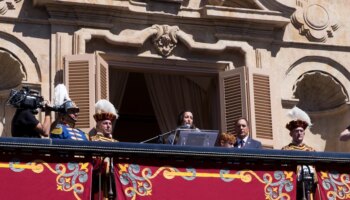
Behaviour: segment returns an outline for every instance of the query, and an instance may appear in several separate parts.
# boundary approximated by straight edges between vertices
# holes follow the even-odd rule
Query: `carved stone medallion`
[[[154,37],[153,40],[155,47],[159,53],[163,56],[169,56],[170,54],[176,46],[177,42],[177,36],[176,34],[179,29],[177,26],[159,25],[154,25],[153,28],[157,30],[157,32]]]
[[[298,7],[296,11],[293,15],[291,19],[292,24],[298,29],[300,34],[305,36],[309,41],[320,42],[325,42],[329,38],[333,37],[334,35],[333,33],[340,27],[337,23],[337,17],[335,12],[333,12],[329,5],[313,4],[309,4]]]

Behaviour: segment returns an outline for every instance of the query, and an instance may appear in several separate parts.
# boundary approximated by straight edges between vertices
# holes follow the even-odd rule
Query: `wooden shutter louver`
[[[272,118],[271,109],[270,88],[270,84],[269,77],[264,75],[253,74],[253,78],[254,98],[255,113],[256,133],[256,137],[259,138],[269,139],[273,140],[272,129]]]
[[[224,87],[225,93],[224,97],[226,110],[226,117],[227,131],[233,131],[234,129],[234,124],[235,122],[242,114],[241,110],[242,104],[240,96],[241,92],[240,84],[241,80],[239,76],[235,76],[233,77],[225,78],[224,81]]]
[[[107,73],[105,68],[101,68],[100,80],[101,90],[101,98],[103,99],[107,99],[107,83],[106,85],[107,80],[107,76],[106,72]]]
[[[88,128],[89,126],[89,107],[91,106],[88,101],[89,97],[89,83],[88,85],[89,77],[89,69],[85,66],[89,66],[87,62],[72,62],[74,63],[70,63],[69,72],[69,80],[68,78],[69,86],[69,95],[71,99],[75,102],[80,109],[79,118],[76,125],[78,127],[84,128]]]
[[[109,74],[108,65],[97,53],[96,58],[97,62],[96,79],[96,83],[97,87],[96,88],[96,92],[97,96],[96,97],[96,101],[101,99],[105,99],[109,100],[109,78],[108,80]]]
[[[238,69],[227,71],[220,73],[220,95],[221,99],[220,103],[221,107],[221,121],[222,125],[221,129],[224,131],[233,132],[235,128],[235,121],[242,117],[247,117],[246,110],[246,88],[245,71],[243,67]]]

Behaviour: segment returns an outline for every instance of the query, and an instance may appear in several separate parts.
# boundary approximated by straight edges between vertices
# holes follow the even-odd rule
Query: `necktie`
[[[244,140],[241,140],[240,143],[240,148],[243,148],[245,143]]]

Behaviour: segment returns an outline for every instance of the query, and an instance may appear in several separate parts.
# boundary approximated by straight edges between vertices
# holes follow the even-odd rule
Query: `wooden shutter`
[[[107,62],[102,59],[97,53],[96,55],[96,97],[96,101],[100,100],[101,99],[105,99],[109,100],[109,81],[108,83],[109,77],[109,68]]]
[[[102,99],[100,98],[108,99],[108,66],[106,62],[98,55],[92,54],[84,54],[82,55],[71,55],[65,57],[64,82],[67,88],[69,93],[69,97],[75,102],[80,109],[78,120],[76,126],[81,129],[85,132],[88,132],[91,128],[95,126],[95,122],[93,118],[93,115],[95,111],[94,106],[97,100]]]
[[[273,128],[272,123],[271,90],[270,85],[271,85],[269,76],[270,73],[265,69],[249,69],[249,76],[251,103],[250,102],[252,115],[252,120],[253,118],[252,125],[253,129],[252,132],[253,137],[262,142],[265,147],[271,147],[273,144]]]
[[[219,75],[220,97],[221,123],[221,130],[226,131],[233,132],[236,120],[242,117],[248,118],[247,99],[247,90],[246,71],[246,67],[241,67],[233,70],[221,72]]]

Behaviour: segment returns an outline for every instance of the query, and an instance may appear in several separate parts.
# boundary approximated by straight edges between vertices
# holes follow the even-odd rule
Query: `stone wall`
[[[350,2],[343,0],[332,1],[328,0],[260,0],[202,1],[198,0],[138,1],[126,1],[40,0],[27,1],[19,0],[0,0],[0,51],[8,54],[13,62],[19,63],[15,70],[23,74],[22,83],[39,89],[46,99],[52,100],[53,89],[56,83],[63,82],[64,56],[102,51],[111,65],[128,57],[145,64],[150,63],[159,65],[187,61],[198,67],[198,62],[207,63],[206,73],[210,73],[243,67],[266,70],[270,73],[273,141],[272,147],[278,149],[287,144],[291,140],[284,126],[288,121],[286,114],[289,109],[296,105],[309,112],[314,125],[307,133],[305,141],[320,151],[346,151],[350,149],[350,145],[338,141],[338,135],[348,124],[347,118],[350,114],[348,106],[349,98],[349,62],[347,58],[350,47],[348,20],[347,13],[350,7]],[[8,89],[4,87],[0,93],[0,119],[0,133],[4,136],[10,136],[10,123],[13,113],[13,109],[5,105]],[[2,82],[10,83],[12,77],[3,77]],[[8,67],[4,65],[2,69],[6,71]],[[0,62],[5,62],[4,58],[0,58]]]

